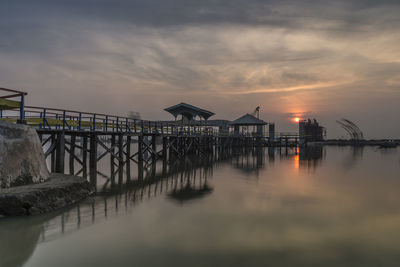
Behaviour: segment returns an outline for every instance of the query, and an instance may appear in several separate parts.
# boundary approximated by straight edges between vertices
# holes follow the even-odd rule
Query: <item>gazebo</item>
[[[234,134],[236,135],[243,134],[245,135],[262,136],[264,132],[264,126],[268,124],[268,123],[250,114],[245,114],[245,115],[231,122],[231,124],[234,128]],[[249,131],[250,127],[254,127],[252,132]],[[254,128],[256,128],[256,131],[254,131]]]
[[[174,116],[176,120],[179,115],[181,115],[183,119],[183,121],[186,120],[190,123],[195,117],[203,118],[204,120],[208,120],[208,118],[214,115],[214,113],[210,111],[202,109],[186,103],[182,103],[163,109],[168,112]]]

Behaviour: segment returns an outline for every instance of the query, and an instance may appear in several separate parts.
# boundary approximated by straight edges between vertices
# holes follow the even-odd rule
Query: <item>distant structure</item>
[[[141,118],[140,112],[130,111],[129,112],[127,117],[131,119],[133,119],[140,120]]]
[[[269,123],[269,139],[270,141],[274,141],[275,139],[275,123]]]
[[[309,118],[308,120],[303,120],[299,122],[299,134],[300,142],[303,143],[317,141],[323,141],[325,133],[325,128],[319,125],[315,118],[312,122]]]
[[[364,139],[363,133],[358,126],[354,123],[347,119],[342,118],[342,119],[337,121],[338,124],[350,135],[350,139],[354,141],[359,141]]]
[[[268,124],[268,123],[250,114],[245,114],[245,115],[231,122],[231,124],[234,128],[234,134],[237,135],[241,135],[239,134],[245,135],[258,136],[262,136],[264,132],[264,126]]]
[[[198,117],[201,121],[201,119],[208,120],[208,118],[216,114],[212,112],[186,103],[182,103],[163,109],[173,115],[175,119],[175,121],[180,114],[182,117],[182,123],[186,124],[190,124],[192,120],[196,117]]]
[[[258,118],[259,120],[259,116],[260,106],[255,107],[257,108],[250,114]]]

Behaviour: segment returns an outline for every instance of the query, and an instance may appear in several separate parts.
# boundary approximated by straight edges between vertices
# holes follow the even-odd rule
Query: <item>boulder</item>
[[[40,183],[49,179],[49,172],[47,168],[45,159],[41,143],[35,129],[26,125],[8,123],[0,120],[0,188],[7,188],[17,186]]]
[[[56,173],[52,173],[46,182],[32,185],[21,186],[4,189],[0,189],[0,216],[12,216],[35,215],[44,214],[76,203],[87,198],[95,192],[94,188],[85,178]]]

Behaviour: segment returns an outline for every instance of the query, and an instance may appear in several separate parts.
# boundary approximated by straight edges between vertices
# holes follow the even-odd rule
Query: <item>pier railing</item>
[[[141,134],[196,136],[232,137],[247,138],[267,138],[267,135],[256,133],[238,133],[222,131],[220,132],[216,126],[200,125],[183,125],[176,122],[154,121],[130,118],[122,116],[72,110],[56,108],[33,106],[29,106],[25,105],[25,100],[26,92],[3,88],[0,88],[0,120],[16,123],[24,123],[40,130],[88,131],[93,132]],[[281,138],[293,137],[296,134],[280,133]],[[276,132],[274,136],[279,136]]]
[[[91,131],[100,132],[110,132],[144,134],[179,135],[212,135],[216,133],[215,129],[202,126],[193,126],[181,125],[174,123],[134,119],[127,117],[97,113],[85,112],[53,108],[30,106],[25,106],[21,115],[19,110],[12,106],[6,108],[6,112],[1,112],[0,117],[3,120],[15,123],[22,119],[27,124],[38,129],[49,130]]]
[[[24,115],[25,115],[24,108],[24,99],[27,94],[26,92],[10,89],[4,88],[0,88],[0,117],[4,116],[3,115],[3,110],[13,110],[17,109],[19,114],[18,115],[17,119],[21,122],[23,122],[25,118]],[[16,98],[20,100],[19,101],[14,99]]]

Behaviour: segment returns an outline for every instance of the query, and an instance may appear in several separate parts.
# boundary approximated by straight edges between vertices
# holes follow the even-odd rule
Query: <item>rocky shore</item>
[[[5,216],[37,215],[42,214],[62,208],[73,204],[86,198],[94,193],[94,190],[87,180],[80,177],[66,175],[53,173],[46,182],[41,183],[15,187],[4,189],[0,189],[0,215]]]
[[[39,215],[71,205],[90,196],[95,190],[84,178],[56,173],[49,174],[41,142],[35,129],[26,125],[8,123],[0,120],[0,216]]]

